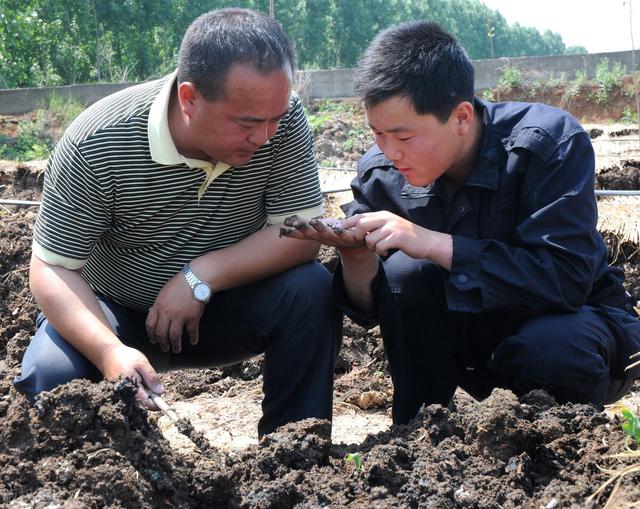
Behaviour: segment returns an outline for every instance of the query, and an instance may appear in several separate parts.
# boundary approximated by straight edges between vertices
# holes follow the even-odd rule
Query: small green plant
[[[513,66],[508,66],[503,68],[502,72],[497,82],[497,86],[502,90],[508,92],[516,88],[521,87],[523,82],[522,73],[517,67]]]
[[[350,152],[354,149],[355,145],[355,141],[352,139],[347,139],[343,144],[344,151],[345,150]]]
[[[72,97],[64,97],[54,94],[49,97],[48,111],[52,117],[56,118],[62,130],[64,130],[86,107],[76,99]]]
[[[310,129],[313,134],[317,134],[324,130],[328,124],[331,119],[331,115],[328,113],[323,113],[313,114],[305,109],[308,124]]]
[[[359,453],[349,453],[344,457],[345,461],[352,463],[357,471],[361,471],[364,467],[363,459],[362,458]]]
[[[624,108],[620,122],[626,124],[630,124],[635,123],[639,120],[635,111],[633,111],[631,107],[627,105]]]
[[[46,133],[48,118],[45,110],[37,110],[34,118],[20,121],[17,127],[16,137],[12,140],[2,137],[0,145],[0,159],[7,159],[19,161],[27,161],[47,158],[52,150],[54,142]]]
[[[635,440],[637,446],[640,444],[640,420],[631,410],[627,408],[623,408],[621,412],[625,421],[622,425],[623,430],[627,436],[627,441]]]
[[[565,98],[572,98],[578,96],[582,87],[586,84],[587,80],[585,71],[576,71],[574,79],[569,82],[565,94]]]
[[[626,66],[617,61],[610,67],[608,58],[604,58],[596,65],[595,72],[595,81],[598,87],[598,90],[595,95],[596,101],[601,104],[607,101],[612,90],[619,85],[622,78],[626,73]]]

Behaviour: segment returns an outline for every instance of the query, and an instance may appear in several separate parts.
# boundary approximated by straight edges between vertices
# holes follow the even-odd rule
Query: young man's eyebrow
[[[412,131],[412,129],[407,126],[405,126],[399,125],[401,126],[392,127],[394,128],[384,130],[385,133],[392,133],[403,132]],[[384,131],[381,131],[371,124],[369,124],[369,126],[373,131],[382,132]]]

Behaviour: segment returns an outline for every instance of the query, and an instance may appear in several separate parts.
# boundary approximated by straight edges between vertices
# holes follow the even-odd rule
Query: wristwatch
[[[182,273],[187,283],[192,290],[193,297],[197,300],[204,303],[208,303],[213,293],[211,286],[206,282],[199,279],[192,270],[189,264],[187,262],[182,269]]]

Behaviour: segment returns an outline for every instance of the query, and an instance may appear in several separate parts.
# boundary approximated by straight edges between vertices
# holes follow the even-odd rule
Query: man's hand
[[[134,379],[138,381],[138,388],[137,397],[149,410],[158,410],[157,406],[150,400],[148,392],[144,389],[147,387],[156,394],[162,394],[164,389],[156,372],[149,362],[145,355],[138,350],[119,343],[103,353],[101,362],[99,367],[105,378],[115,378],[121,375]]]
[[[157,343],[163,352],[168,352],[170,348],[173,353],[180,353],[183,332],[186,328],[191,344],[196,345],[199,339],[199,322],[204,310],[204,304],[193,298],[192,293],[180,271],[164,285],[148,313],[146,323],[147,333],[151,343]]]
[[[362,249],[366,247],[363,238],[356,238],[354,230],[347,230],[341,225],[339,220],[331,218],[307,220],[295,215],[285,218],[284,225],[280,230],[280,236],[304,240],[312,240],[344,250]]]
[[[330,219],[314,219],[307,221],[296,216],[287,218],[281,231],[281,236],[302,239],[315,240],[324,244],[334,246],[344,254],[361,251],[365,249],[383,256],[387,255],[390,250],[397,249],[416,259],[429,259],[450,271],[453,251],[451,235],[426,229],[386,210],[356,215],[342,220]]]

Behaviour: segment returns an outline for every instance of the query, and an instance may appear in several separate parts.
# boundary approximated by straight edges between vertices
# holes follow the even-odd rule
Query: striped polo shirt
[[[48,263],[80,271],[94,291],[118,303],[135,309],[146,310],[152,305],[160,289],[187,262],[210,251],[225,248],[256,232],[268,224],[279,224],[287,215],[296,214],[309,218],[323,214],[322,199],[311,138],[300,100],[292,94],[289,111],[281,121],[274,137],[257,151],[247,166],[233,167],[185,158],[178,153],[169,133],[167,109],[175,77],[175,73],[161,79],[132,87],[102,99],[83,112],[66,131],[49,159],[45,175],[42,205],[35,225],[33,245],[34,255]]]

